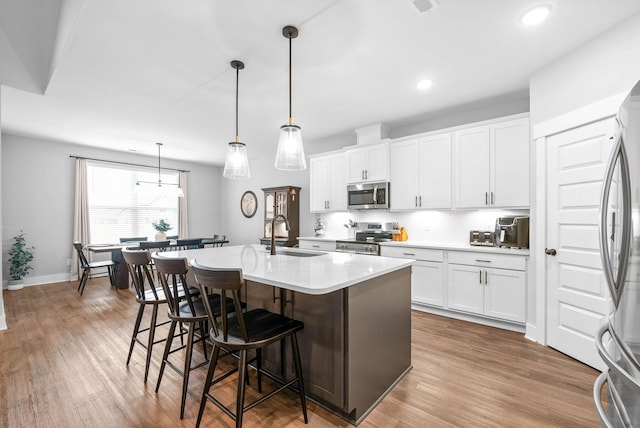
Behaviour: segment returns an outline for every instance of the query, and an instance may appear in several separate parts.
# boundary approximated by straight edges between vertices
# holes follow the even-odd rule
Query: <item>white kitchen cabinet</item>
[[[444,252],[440,250],[405,247],[381,246],[381,256],[416,259],[416,261],[412,267],[411,286],[411,298],[412,302],[439,307],[443,307],[444,301]]]
[[[299,249],[305,249],[323,251],[335,251],[336,245],[336,240],[329,240],[309,239],[299,238]]]
[[[310,161],[310,212],[347,211],[347,189],[346,191],[347,180],[346,155],[343,153],[337,153],[328,155],[313,157]]]
[[[442,208],[451,208],[451,185],[452,181],[451,164],[451,134],[447,133],[413,140],[409,140],[390,144],[390,179],[393,189],[391,193],[391,209],[398,210],[429,208],[433,209]]]
[[[387,181],[389,177],[389,143],[383,143],[347,150],[348,168],[348,183],[355,183],[381,181]]]
[[[457,208],[506,207],[529,207],[529,145],[530,135],[528,118],[521,118],[499,123],[454,132],[453,144],[454,148],[454,196],[453,205]]]
[[[450,251],[448,257],[447,308],[517,323],[525,323],[526,264],[523,257],[469,252],[458,252]]]

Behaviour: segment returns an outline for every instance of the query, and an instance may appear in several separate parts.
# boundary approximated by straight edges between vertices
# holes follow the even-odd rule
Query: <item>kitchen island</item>
[[[310,398],[354,424],[358,425],[411,368],[411,270],[412,260],[341,253],[321,252],[283,248],[275,255],[270,255],[264,246],[248,245],[192,250],[160,254],[170,257],[185,257],[206,266],[220,268],[242,268],[247,285],[246,298],[249,307],[261,307],[303,321],[306,327],[298,335],[306,393]],[[277,376],[289,376],[293,373],[289,346],[274,346],[263,351],[264,367]]]

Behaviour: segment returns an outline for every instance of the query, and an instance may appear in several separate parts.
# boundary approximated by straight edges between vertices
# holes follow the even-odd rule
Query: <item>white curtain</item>
[[[184,239],[189,237],[188,232],[187,210],[188,200],[187,177],[187,173],[183,171],[179,171],[179,184],[184,194],[184,197],[179,198],[178,217],[178,232],[179,238]]]
[[[80,242],[84,245],[90,244],[89,208],[88,199],[87,172],[87,165],[85,159],[76,159],[75,191],[74,208],[73,242]],[[72,279],[78,279],[78,258],[75,248],[72,253],[71,274]]]

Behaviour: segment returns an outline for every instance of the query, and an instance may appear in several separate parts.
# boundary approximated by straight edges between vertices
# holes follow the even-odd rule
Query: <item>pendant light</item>
[[[136,182],[136,186],[140,186],[142,184],[153,184],[157,185],[158,189],[161,190],[163,185],[168,186],[177,186],[176,195],[179,197],[184,197],[184,193],[182,189],[179,184],[171,183],[163,183],[161,179],[161,156],[160,154],[162,143],[155,143],[158,147],[158,178],[157,182],[143,181],[139,180]]]
[[[244,63],[234,59],[231,63],[231,67],[236,70],[236,95],[235,102],[236,106],[235,115],[236,134],[234,142],[229,142],[224,166],[223,177],[229,179],[248,178],[250,177],[250,173],[246,148],[245,144],[239,141],[238,124],[238,93],[239,71],[244,68]]]
[[[282,170],[294,171],[306,169],[306,162],[301,134],[301,128],[293,123],[291,107],[292,103],[291,54],[292,40],[298,36],[298,28],[291,26],[285,26],[282,31],[285,38],[289,39],[289,119],[287,124],[281,126],[281,128],[275,163],[276,168]]]

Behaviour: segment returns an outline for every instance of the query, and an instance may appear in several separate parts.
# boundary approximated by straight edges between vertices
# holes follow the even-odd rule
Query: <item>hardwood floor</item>
[[[147,385],[143,384],[145,351],[136,345],[129,368],[125,363],[137,308],[133,293],[110,288],[105,277],[89,280],[82,298],[76,292],[77,283],[60,283],[3,292],[9,330],[0,331],[0,427],[191,427],[195,425],[205,368],[192,372],[183,421],[179,419],[181,380],[171,369],[166,372],[159,393],[154,392],[163,345],[155,346]],[[520,334],[413,311],[412,317],[413,369],[359,426],[368,427],[598,427],[599,423],[591,397],[591,389],[598,372],[554,350],[528,341]],[[245,427],[298,427],[304,424],[297,395],[287,390],[245,414]],[[313,403],[309,403],[309,427],[346,427],[350,424]],[[212,405],[207,405],[203,426],[232,427],[233,421]],[[234,376],[223,387],[225,405],[235,401]],[[202,361],[201,351],[194,356],[194,361]],[[166,335],[166,330],[160,329],[158,335]]]

